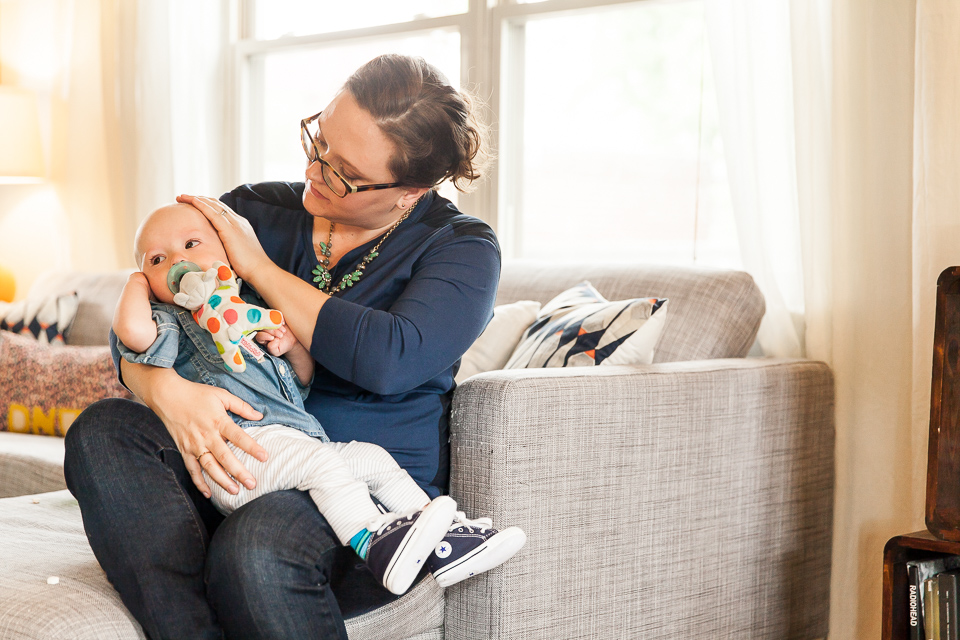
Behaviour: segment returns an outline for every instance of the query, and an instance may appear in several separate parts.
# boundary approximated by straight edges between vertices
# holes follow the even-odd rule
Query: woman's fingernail
[[[211,495],[209,492],[203,492],[204,497],[208,499],[212,496]]]
[[[243,484],[245,485],[247,489],[251,490],[255,488],[256,484],[255,480],[251,479],[249,479]]]

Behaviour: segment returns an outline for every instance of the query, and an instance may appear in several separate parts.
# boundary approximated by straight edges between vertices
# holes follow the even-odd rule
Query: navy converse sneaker
[[[492,528],[492,521],[488,518],[468,520],[463,512],[457,512],[452,526],[427,560],[427,566],[440,586],[447,587],[496,567],[513,557],[526,543],[526,534],[519,527],[510,527],[502,531]]]
[[[448,532],[456,510],[456,502],[448,496],[440,496],[432,501],[425,509],[402,516],[387,512],[367,527],[372,533],[367,550],[366,563],[376,577],[386,589],[397,595],[403,594],[409,589],[431,552]]]

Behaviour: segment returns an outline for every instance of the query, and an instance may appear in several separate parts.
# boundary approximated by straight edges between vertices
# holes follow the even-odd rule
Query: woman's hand
[[[226,445],[226,440],[262,461],[267,460],[267,452],[230,418],[228,411],[250,420],[262,419],[262,414],[243,401],[223,389],[184,380],[174,370],[121,362],[124,380],[130,387],[160,418],[176,443],[193,482],[205,497],[210,497],[211,491],[201,472],[205,469],[212,479],[233,495],[240,491],[231,476],[251,490],[257,482]],[[139,390],[150,390],[142,395]]]
[[[263,249],[249,221],[235,213],[218,199],[202,196],[179,195],[176,201],[194,206],[210,221],[218,233],[233,269],[240,277],[251,282],[254,274],[261,274],[273,264]]]

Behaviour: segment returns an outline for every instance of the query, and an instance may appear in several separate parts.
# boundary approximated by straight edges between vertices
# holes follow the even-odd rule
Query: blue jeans
[[[348,639],[343,620],[383,605],[396,598],[379,585],[350,548],[343,548],[307,493],[285,490],[258,498],[224,518],[193,485],[177,447],[162,423],[148,407],[127,400],[111,399],[92,404],[74,421],[66,437],[65,475],[68,487],[79,503],[88,540],[106,575],[149,638],[275,638]]]

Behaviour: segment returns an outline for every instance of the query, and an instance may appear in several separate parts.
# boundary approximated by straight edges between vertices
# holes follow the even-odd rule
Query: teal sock
[[[350,539],[349,544],[361,559],[366,560],[367,556],[369,540],[373,533],[367,529],[363,529]]]

